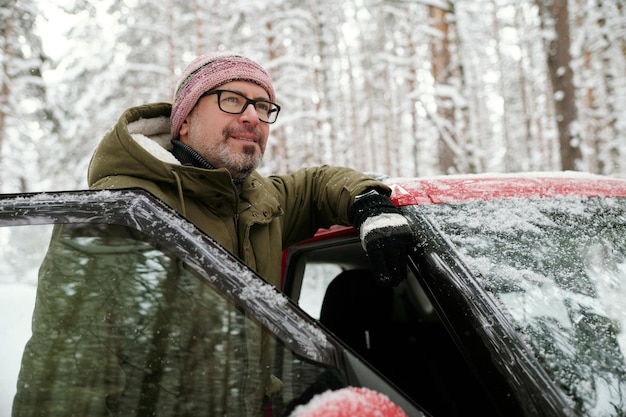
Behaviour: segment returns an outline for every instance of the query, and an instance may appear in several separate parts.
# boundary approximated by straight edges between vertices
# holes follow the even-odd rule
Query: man
[[[256,62],[235,53],[210,53],[198,57],[184,69],[175,92],[173,104],[160,103],[131,108],[122,115],[114,129],[105,136],[94,153],[89,169],[88,180],[91,188],[101,189],[139,187],[148,190],[173,207],[275,285],[279,285],[281,252],[285,247],[312,236],[318,228],[338,224],[351,224],[360,229],[362,241],[381,284],[395,285],[404,277],[406,247],[411,243],[411,232],[407,222],[388,198],[390,191],[388,187],[352,169],[326,166],[302,169],[290,175],[263,177],[255,171],[265,151],[271,124],[275,122],[280,110],[272,82],[267,72]]]
[[[13,410],[14,417],[38,415],[264,415],[269,400],[278,407],[300,401],[299,392],[282,389],[282,382],[274,376],[274,335],[201,280],[195,280],[182,263],[144,241],[141,234],[123,227],[87,227],[68,225],[57,228],[41,268],[32,335],[25,350]],[[235,53],[206,54],[193,61],[184,71],[171,104],[161,103],[128,109],[95,150],[89,170],[89,185],[98,189],[141,187],[161,198],[275,285],[280,285],[281,249],[310,236],[319,228],[336,223],[353,224],[361,231],[362,241],[383,284],[395,285],[405,276],[405,247],[412,241],[408,223],[388,199],[389,187],[351,169],[326,166],[299,170],[293,174],[264,178],[255,171],[264,153],[270,129],[280,110],[269,75],[256,63]],[[313,387],[342,385],[334,380]],[[309,391],[306,383],[301,386],[304,401]]]

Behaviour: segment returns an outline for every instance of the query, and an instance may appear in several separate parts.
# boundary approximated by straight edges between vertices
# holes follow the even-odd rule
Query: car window
[[[493,201],[419,207],[416,211],[425,216],[457,249],[466,264],[479,277],[478,284],[491,294],[527,342],[546,372],[565,393],[580,414],[590,416],[621,416],[626,406],[626,335],[626,308],[623,301],[626,296],[626,201],[617,199],[590,199],[563,198],[551,199]]]
[[[300,307],[312,317],[319,320],[324,296],[327,288],[334,278],[343,270],[339,265],[332,263],[307,263],[304,272],[302,279],[302,285],[301,294],[299,302]]]
[[[310,364],[291,354],[261,325],[185,267],[184,263],[162,248],[155,247],[135,230],[119,226],[84,224],[70,224],[56,228],[36,275],[24,276],[17,267],[13,275],[3,274],[2,291],[8,295],[27,295],[28,301],[19,305],[23,325],[32,312],[32,336],[22,327],[19,341],[2,336],[4,342],[11,340],[11,371],[3,376],[5,385],[14,387],[2,392],[17,393],[13,402],[13,416],[41,414],[52,415],[101,415],[132,412],[138,415],[178,415],[184,410],[194,415],[261,415],[261,409],[276,394],[282,397],[274,403],[274,409],[287,407],[294,401],[324,373],[335,376],[335,384],[341,384],[339,376],[326,368]],[[19,234],[21,239],[29,235],[27,226],[20,226]],[[36,300],[32,311],[35,292],[33,284],[38,282]],[[39,234],[40,225],[30,231]],[[291,372],[278,372],[288,366]],[[27,269],[35,270],[33,263]],[[279,356],[280,366],[275,366]]]
[[[299,306],[313,318],[319,319],[325,294],[329,285],[339,274],[345,271],[369,267],[368,259],[356,235],[345,235],[338,239],[322,240],[298,247],[296,255],[289,259],[290,270],[287,275],[284,289],[293,300],[297,302]]]

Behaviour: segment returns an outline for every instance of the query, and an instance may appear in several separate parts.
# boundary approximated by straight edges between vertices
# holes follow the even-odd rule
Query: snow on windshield
[[[478,277],[480,285],[497,299],[506,314],[531,344],[537,358],[559,386],[563,387],[578,411],[587,416],[621,416],[621,410],[626,409],[626,303],[626,204],[624,200],[600,199],[561,198],[557,199],[508,200],[419,207],[429,214],[428,218],[456,245],[466,264]]]

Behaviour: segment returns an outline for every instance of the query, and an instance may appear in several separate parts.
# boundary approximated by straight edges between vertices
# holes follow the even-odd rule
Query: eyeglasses
[[[204,93],[201,97],[212,95],[217,95],[218,106],[221,111],[231,114],[240,114],[244,112],[251,103],[253,105],[257,113],[259,120],[265,123],[271,124],[275,122],[280,110],[280,106],[268,100],[252,100],[239,93],[228,90],[214,90]]]

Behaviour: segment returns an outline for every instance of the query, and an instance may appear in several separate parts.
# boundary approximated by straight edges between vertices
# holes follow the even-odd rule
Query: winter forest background
[[[328,163],[397,176],[421,176],[451,173],[577,170],[626,177],[626,4],[621,0],[275,0],[271,2],[242,0],[0,0],[0,192],[14,192],[86,188],[86,168],[95,145],[127,107],[153,101],[169,101],[178,73],[199,53],[215,50],[238,51],[260,62],[271,73],[283,111],[273,128],[261,172],[266,174],[287,172],[300,167]]]

